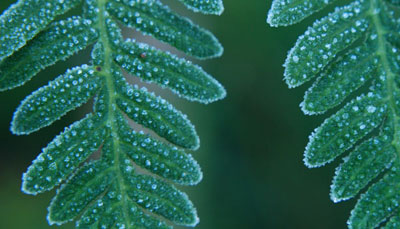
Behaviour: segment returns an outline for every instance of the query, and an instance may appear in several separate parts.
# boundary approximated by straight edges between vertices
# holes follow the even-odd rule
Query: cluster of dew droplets
[[[30,0],[26,1],[20,1],[9,8],[5,13],[0,16],[0,61],[2,60],[24,45],[43,29],[57,16],[63,14],[70,9],[78,5],[81,1],[77,0],[72,0],[68,1],[60,0],[56,1],[34,0]],[[32,15],[26,18],[25,15]]]
[[[293,24],[300,21],[310,15],[322,9],[335,0],[309,0],[305,1],[289,0],[276,0],[272,2],[272,6],[268,14],[267,21],[271,26],[285,26]]]
[[[300,36],[295,45],[289,53],[285,65],[285,79],[289,87],[296,87],[304,83],[313,78],[336,57],[337,54],[348,47],[362,36],[370,24],[367,19],[362,17],[362,14],[365,13],[365,3],[358,1],[346,6],[339,7],[332,13],[322,19],[315,22],[314,25],[308,28],[304,35]]]

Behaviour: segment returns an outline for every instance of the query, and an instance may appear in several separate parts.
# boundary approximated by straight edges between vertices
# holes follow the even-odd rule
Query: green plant
[[[123,70],[144,80],[169,89],[185,99],[207,104],[225,97],[225,90],[219,83],[200,68],[190,62],[142,43],[123,38],[118,23],[133,28],[167,43],[189,55],[201,59],[220,56],[223,50],[216,38],[209,32],[195,25],[189,20],[174,13],[158,0],[20,0],[0,15],[0,90],[7,90],[22,85],[43,69],[93,44],[91,64],[73,68],[33,93],[24,100],[14,114],[11,131],[16,134],[28,134],[47,126],[94,97],[93,111],[83,119],[74,123],[54,139],[33,162],[23,177],[22,191],[36,195],[62,184],[49,207],[48,222],[53,225],[75,220],[78,228],[170,228],[172,223],[180,225],[193,226],[198,223],[197,212],[186,195],[174,187],[173,183],[181,185],[195,185],[201,180],[202,174],[197,162],[182,149],[196,150],[199,146],[199,139],[193,126],[187,118],[166,101],[142,88],[128,84],[123,74]],[[223,11],[222,0],[179,0],[189,8],[205,14],[219,14]],[[153,131],[153,135],[133,131],[128,123],[129,119]],[[76,7],[82,8],[82,15],[61,19],[57,17]],[[94,159],[90,157],[95,152],[100,152],[100,159]]]
[[[331,188],[331,199],[335,202],[346,200],[354,197],[371,183],[367,190],[360,197],[348,221],[349,228],[373,228],[381,226],[388,228],[400,228],[399,206],[400,200],[400,87],[400,57],[399,53],[400,41],[400,0],[356,0],[344,6],[337,7],[335,11],[317,21],[300,37],[290,52],[284,65],[285,69],[284,78],[290,88],[299,86],[314,78],[317,78],[306,94],[301,106],[305,114],[321,114],[341,104],[346,103],[337,112],[327,119],[313,133],[306,148],[304,162],[310,168],[323,166],[344,153],[349,152],[342,164],[338,166]],[[266,22],[273,26],[287,26],[298,22],[333,3],[335,0],[274,0]]]

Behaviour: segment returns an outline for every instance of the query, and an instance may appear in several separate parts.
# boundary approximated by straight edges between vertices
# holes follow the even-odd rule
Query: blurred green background
[[[338,161],[324,168],[309,170],[303,164],[303,151],[312,130],[320,124],[324,117],[311,117],[303,115],[298,105],[302,100],[306,87],[293,90],[289,90],[282,80],[283,70],[282,64],[286,58],[286,54],[298,37],[314,19],[309,19],[300,25],[278,29],[269,27],[265,22],[266,14],[272,1],[260,0],[247,1],[239,0],[225,0],[225,13],[221,16],[207,16],[191,13],[173,0],[163,1],[184,15],[190,16],[197,23],[213,31],[225,48],[224,55],[220,58],[199,62],[205,69],[225,86],[228,92],[228,98],[207,106],[182,100],[162,90],[156,89],[187,115],[196,126],[201,139],[202,147],[193,154],[203,168],[204,180],[198,186],[182,188],[187,192],[196,206],[201,220],[197,228],[207,229],[222,228],[345,228],[348,215],[355,200],[333,205],[329,198],[329,186]],[[11,229],[30,228],[34,229],[49,228],[46,220],[47,206],[55,191],[35,196],[24,195],[20,190],[21,178],[22,174],[41,150],[57,134],[74,121],[90,110],[89,106],[71,112],[64,118],[51,126],[29,136],[14,136],[8,131],[13,112],[21,100],[35,89],[62,73],[68,68],[88,62],[88,49],[67,60],[45,70],[26,85],[11,91],[0,93],[0,140],[1,145],[0,180],[0,228]],[[1,12],[7,8],[14,0],[1,0],[0,5]],[[60,228],[72,228],[74,224],[70,223]]]

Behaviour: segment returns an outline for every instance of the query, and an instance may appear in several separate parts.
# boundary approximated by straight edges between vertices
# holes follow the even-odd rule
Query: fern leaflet
[[[331,187],[331,199],[336,202],[353,198],[371,183],[366,192],[361,195],[348,221],[349,228],[400,228],[400,196],[399,192],[400,180],[400,89],[399,85],[400,61],[399,49],[400,7],[399,0],[356,0],[345,6],[337,7],[335,11],[317,21],[300,37],[289,53],[285,65],[285,80],[289,87],[297,87],[313,79],[317,78],[307,92],[301,106],[305,114],[321,114],[344,103],[346,99],[353,98],[326,120],[313,133],[306,148],[304,162],[309,167],[319,167],[325,165],[344,153],[349,152],[344,161],[337,169]],[[274,0],[266,22],[273,26],[287,26],[298,22],[333,3],[334,0],[317,1],[295,0]],[[370,85],[367,93],[361,93],[363,87]]]
[[[20,0],[0,15],[0,90],[8,90],[24,84],[43,69],[69,57],[92,44],[92,63],[73,68],[34,92],[21,103],[14,115],[10,131],[19,135],[32,133],[51,124],[73,109],[94,98],[93,112],[67,128],[43,149],[42,153],[36,158],[23,176],[22,190],[26,193],[35,195],[61,185],[49,207],[48,223],[60,225],[75,219],[77,228],[171,228],[173,224],[191,226],[198,224],[197,212],[186,194],[178,190],[174,185],[196,185],[202,178],[200,167],[190,154],[185,153],[184,149],[195,150],[199,147],[199,139],[193,126],[183,113],[177,110],[168,102],[143,88],[127,83],[123,70],[143,80],[169,89],[184,98],[202,103],[210,103],[225,97],[225,89],[213,78],[193,63],[134,40],[123,38],[118,23],[131,27],[170,45],[196,58],[203,59],[220,56],[223,50],[217,39],[208,31],[194,24],[188,19],[176,14],[158,0]],[[223,10],[222,0],[203,0],[199,1],[181,0],[189,9],[206,14],[221,14]],[[127,120],[131,120],[151,130],[161,138],[133,130]],[[82,15],[60,20],[55,18],[76,7],[82,7]],[[100,159],[90,159],[93,152],[100,152]]]

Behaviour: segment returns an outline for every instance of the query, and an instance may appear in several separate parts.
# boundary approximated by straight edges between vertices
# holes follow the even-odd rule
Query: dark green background
[[[324,117],[312,117],[303,115],[298,105],[302,100],[306,87],[289,90],[282,79],[283,71],[282,64],[286,58],[286,54],[297,38],[314,19],[309,19],[300,25],[278,29],[269,27],[265,22],[266,14],[272,1],[260,0],[247,1],[241,0],[225,0],[225,13],[221,16],[208,16],[193,14],[174,1],[165,1],[173,8],[214,32],[225,48],[224,54],[221,58],[199,62],[205,69],[225,86],[228,92],[228,98],[207,106],[196,103],[190,103],[162,91],[173,104],[187,114],[197,128],[202,145],[199,151],[193,153],[203,169],[204,179],[198,186],[185,188],[198,210],[201,221],[198,227],[203,229],[226,228],[346,228],[346,221],[355,200],[334,205],[329,198],[329,186],[338,161],[324,168],[309,170],[303,164],[303,151],[311,131],[320,124]],[[37,88],[63,72],[69,67],[88,62],[88,51],[84,52],[44,71],[24,86],[11,91],[0,93],[0,141],[1,145],[0,180],[0,228],[10,229],[29,228],[49,228],[46,220],[47,206],[55,191],[35,196],[24,195],[20,190],[21,176],[31,162],[46,144],[66,126],[81,117],[90,110],[89,106],[70,113],[64,118],[51,126],[29,136],[15,136],[10,134],[9,127],[13,112],[23,98]],[[1,0],[0,11],[4,11],[14,0]],[[74,224],[70,223],[61,228],[72,228]]]

